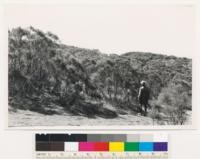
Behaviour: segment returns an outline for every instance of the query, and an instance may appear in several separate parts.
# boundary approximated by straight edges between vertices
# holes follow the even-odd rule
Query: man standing
[[[145,113],[146,116],[147,110],[148,102],[150,94],[149,87],[148,89],[147,85],[145,81],[141,81],[141,86],[139,90],[138,98],[140,105],[141,111],[144,109],[142,109],[144,105]]]

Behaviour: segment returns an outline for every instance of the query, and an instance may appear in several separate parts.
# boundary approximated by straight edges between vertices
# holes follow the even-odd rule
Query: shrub
[[[164,107],[164,108],[163,112],[167,115],[168,119],[169,122],[173,124],[177,124],[183,125],[187,118],[187,114],[186,113],[188,105],[190,105],[191,99],[189,98],[191,98],[188,94],[188,92],[186,92],[183,90],[181,85],[170,84],[167,88],[163,88],[159,96],[158,97],[158,105],[163,105]]]

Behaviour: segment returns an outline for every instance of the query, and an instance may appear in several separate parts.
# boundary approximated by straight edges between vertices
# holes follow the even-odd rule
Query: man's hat
[[[146,81],[142,80],[141,83],[141,85],[146,85]]]

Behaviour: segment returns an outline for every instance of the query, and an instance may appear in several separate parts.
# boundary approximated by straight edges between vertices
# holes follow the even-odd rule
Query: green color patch
[[[139,142],[125,142],[125,151],[139,151]]]

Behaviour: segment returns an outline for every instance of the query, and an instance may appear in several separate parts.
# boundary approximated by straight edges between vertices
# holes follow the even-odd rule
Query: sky
[[[97,5],[53,5],[11,5],[6,7],[5,13],[6,25],[9,29],[20,26],[25,27],[33,26],[44,31],[50,31],[58,36],[62,43],[79,47],[91,49],[99,49],[102,53],[113,54],[111,53],[120,54],[132,51],[150,52],[155,53],[179,56],[182,57],[192,57],[195,51],[195,10],[193,6],[189,5],[129,5],[119,5],[109,4],[105,5],[101,4]]]

